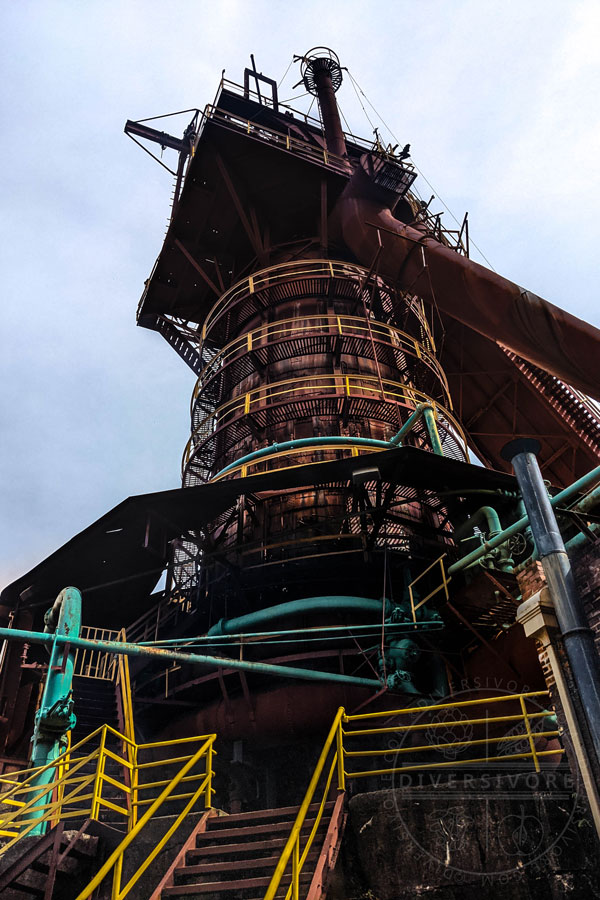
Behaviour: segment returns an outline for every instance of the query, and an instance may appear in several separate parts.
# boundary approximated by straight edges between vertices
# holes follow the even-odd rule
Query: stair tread
[[[239,880],[221,881],[198,883],[188,885],[184,884],[166,888],[162,890],[163,897],[174,896],[178,894],[207,893],[216,893],[225,891],[240,890],[245,890],[254,887],[268,887],[271,881],[272,875],[264,876]]]
[[[236,859],[224,861],[208,862],[179,866],[176,871],[179,875],[207,875],[219,872],[233,872],[239,870],[266,868],[271,876],[280,858],[279,854],[273,856],[261,857],[250,859]],[[320,850],[311,850],[306,859],[311,863],[315,863],[320,853]]]
[[[45,886],[38,886],[23,884],[17,880],[9,886],[12,888],[25,893],[29,894],[33,896],[37,896],[42,897],[45,891]]]
[[[226,822],[228,823],[233,822],[263,818],[286,816],[296,816],[300,808],[299,804],[298,806],[294,806],[266,809],[262,809],[238,813],[228,814],[224,816],[214,817],[210,820],[211,827]],[[313,804],[308,807],[309,812],[317,811],[319,808],[319,804]],[[325,805],[325,809],[329,809],[333,808],[335,801],[328,801]]]
[[[248,842],[242,843],[231,843],[219,845],[210,845],[203,847],[188,850],[188,856],[193,857],[204,855],[226,855],[230,853],[237,853],[262,850],[275,849],[283,847],[287,840],[287,836],[270,840]]]
[[[259,825],[250,825],[233,828],[224,828],[210,829],[198,835],[196,839],[201,841],[214,840],[223,837],[233,837],[238,836],[243,837],[247,835],[260,834],[267,834],[279,831],[289,831],[293,823],[289,821],[270,823]],[[315,819],[306,819],[302,828],[314,825]]]
[[[238,869],[269,867],[274,867],[277,863],[280,857],[276,855],[251,859],[235,860],[216,862],[209,862],[191,865],[185,865],[177,868],[177,872],[189,874],[201,874],[205,873],[234,871]]]

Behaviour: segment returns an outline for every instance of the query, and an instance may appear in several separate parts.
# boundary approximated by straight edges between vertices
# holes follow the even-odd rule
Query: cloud
[[[5,47],[0,72],[3,78],[2,251],[3,294],[0,414],[5,432],[0,452],[3,519],[1,538],[4,575],[12,579],[129,494],[178,486],[180,458],[188,435],[192,374],[159,336],[135,327],[135,308],[162,241],[169,209],[171,178],[123,136],[124,121],[211,103],[223,68],[238,81],[252,51],[263,73],[281,78],[294,54],[318,44],[332,45],[375,107],[403,142],[410,141],[416,162],[459,218],[469,208],[473,236],[498,270],[578,314],[597,318],[595,242],[599,190],[597,179],[598,16],[596,3],[434,2],[329,3],[214,2],[30,2],[24,1],[1,9]],[[338,97],[352,128],[369,139],[377,114],[346,78]],[[285,80],[284,93],[299,77],[293,66]],[[431,189],[420,180],[423,195]]]

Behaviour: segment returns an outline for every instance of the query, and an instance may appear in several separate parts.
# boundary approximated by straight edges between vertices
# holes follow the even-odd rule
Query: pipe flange
[[[314,47],[303,56],[301,62],[301,72],[302,80],[307,91],[317,97],[318,92],[317,87],[317,75],[326,70],[330,75],[334,92],[338,90],[342,83],[342,70],[338,56],[328,47]]]

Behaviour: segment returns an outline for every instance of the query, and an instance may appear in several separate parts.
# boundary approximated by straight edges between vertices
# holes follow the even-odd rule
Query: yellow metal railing
[[[107,760],[114,760],[124,771],[134,766],[129,760],[126,745],[131,745],[135,755],[138,747],[110,726],[104,725],[44,766],[14,772],[8,777],[0,777],[0,835],[13,839],[0,849],[1,854],[41,823],[54,823],[68,819],[99,818],[103,809],[109,809],[122,818],[125,827],[131,827],[134,804],[131,787],[105,771]],[[39,777],[49,772],[47,783],[39,785]],[[123,796],[119,803],[115,802],[115,791]],[[111,786],[111,800],[107,795],[107,785]],[[15,807],[11,813],[6,807]]]
[[[342,731],[342,721],[345,715],[344,709],[340,707],[331,727],[307,790],[263,900],[273,900],[282,886],[289,881],[286,898],[299,899],[300,876],[322,820],[326,803],[333,785],[337,782],[337,790],[345,789],[343,758]],[[307,835],[303,830],[309,809],[314,802],[319,804],[313,825]]]
[[[281,132],[238,115],[230,111],[211,105],[207,105],[204,110],[204,116],[206,120],[212,120],[265,142],[299,155],[314,162],[327,165],[345,173],[349,172],[349,164],[347,160],[330,152],[325,149],[286,133]]]
[[[385,718],[386,724],[380,727],[369,727],[342,731],[343,755],[346,779],[352,779],[432,769],[460,767],[493,763],[502,764],[516,760],[532,760],[536,773],[540,771],[539,758],[563,753],[562,748],[540,749],[535,745],[541,739],[558,738],[558,729],[536,729],[535,724],[547,720],[551,713],[539,706],[540,698],[549,698],[548,690],[517,694],[496,696],[464,701],[357,715],[343,715],[343,725],[350,723],[371,723]],[[434,753],[445,757],[442,761],[428,759],[410,764],[399,764],[381,768],[353,770],[346,769],[346,761],[394,755],[398,763],[411,755]],[[392,751],[389,746],[381,749],[347,750],[347,742],[359,738],[385,735],[408,738],[406,746],[396,744]],[[488,706],[506,704],[512,710],[502,715],[488,715]],[[463,712],[484,706],[483,711],[473,717]],[[527,701],[538,703],[538,709],[527,709]],[[476,751],[464,759],[460,754],[472,748]],[[425,734],[425,741],[412,742],[412,738]],[[445,737],[462,734],[460,740],[446,740]],[[508,733],[503,730],[504,725],[511,725]]]
[[[75,651],[74,662],[74,675],[81,677],[115,681],[118,664],[115,654],[108,654],[100,650],[93,650],[78,647]],[[86,626],[81,626],[80,637],[90,640],[117,641],[122,639],[122,632],[105,628]]]
[[[139,813],[147,808],[156,811],[156,803],[177,802],[204,797],[206,808],[211,806],[213,745],[216,736],[201,736],[154,743],[138,744],[105,724],[45,766],[22,770],[0,778],[0,836],[11,839],[0,849],[1,855],[41,823],[55,824],[68,819],[101,819],[106,810],[123,825],[123,831],[139,833],[139,824],[148,821],[147,811],[138,819]],[[51,775],[43,785],[36,783],[41,775],[50,771]],[[184,791],[174,790],[181,784]],[[202,771],[193,771],[198,765]]]
[[[447,409],[420,391],[401,383],[364,374],[347,374],[343,375],[306,375],[267,384],[232,398],[207,416],[198,424],[186,446],[182,462],[183,475],[196,449],[199,435],[204,433],[208,422],[212,421],[218,427],[228,423],[239,415],[247,415],[276,403],[293,402],[300,398],[335,396],[378,400],[384,403],[394,403],[413,410],[419,402],[432,405],[437,421],[441,418],[447,422],[452,435],[467,458],[468,454],[466,438],[458,422]]]
[[[305,795],[264,897],[269,900],[282,895],[288,900],[300,900],[300,876],[322,820],[327,800],[333,790],[344,791],[348,780],[468,766],[494,766],[501,769],[505,763],[525,760],[533,762],[536,772],[540,772],[540,759],[565,753],[562,748],[540,749],[540,741],[556,740],[559,731],[544,724],[552,714],[539,705],[549,697],[549,691],[538,691],[355,715],[347,715],[343,707],[339,709],[325,742]],[[393,736],[395,744],[383,748],[371,745],[364,749],[347,749],[354,741],[367,738],[370,744],[378,736],[388,739]],[[315,820],[307,834],[307,815],[312,804],[318,804]],[[508,706],[504,714],[490,715],[488,707],[501,704]],[[371,768],[353,769],[352,765],[355,760],[372,760]],[[391,756],[394,763],[383,768],[372,761]],[[537,703],[537,709],[528,709],[528,703]],[[441,761],[434,758],[437,753],[444,757]],[[376,723],[382,720],[386,723],[378,727]],[[359,723],[368,727],[353,727]]]
[[[201,337],[203,342],[218,319],[232,306],[240,300],[266,289],[276,287],[281,284],[308,278],[341,279],[348,279],[356,281],[359,290],[363,288],[369,278],[369,271],[362,267],[344,261],[323,259],[304,259],[282,263],[257,271],[241,280],[228,289],[215,303],[207,315],[202,328]],[[410,299],[410,309],[422,328],[425,337],[423,343],[427,344],[428,349],[435,351],[435,345],[421,299]],[[382,280],[376,277],[376,282],[392,296],[392,291]]]
[[[230,478],[239,473],[241,478],[256,473],[252,470],[264,468],[269,471],[278,467],[273,465],[274,461],[284,459],[288,457],[306,454],[318,454],[322,458],[318,461],[326,461],[320,454],[327,453],[332,460],[341,456],[348,455],[355,457],[360,454],[374,452],[381,452],[381,447],[369,447],[357,444],[353,446],[351,443],[343,446],[330,444],[324,444],[317,447],[301,447],[270,454],[267,458],[260,459],[228,468],[227,472],[221,474],[211,479],[211,483],[216,482],[224,478]],[[293,465],[286,464],[285,468],[294,468],[306,464],[301,462]]]
[[[316,315],[297,318],[288,318],[264,325],[239,336],[215,353],[199,376],[193,396],[195,398],[208,380],[237,357],[245,353],[268,345],[274,341],[294,340],[309,335],[328,335],[347,338],[373,339],[388,346],[393,350],[398,350],[416,357],[424,362],[439,378],[451,409],[451,402],[445,373],[436,358],[425,345],[411,335],[384,323],[356,316],[338,315]]]
[[[173,743],[183,743],[202,740],[202,744],[193,754],[181,756],[171,760],[155,760],[138,766],[139,771],[159,767],[162,775],[168,763],[184,763],[174,777],[163,778],[140,786],[138,790],[151,788],[161,792],[155,797],[138,801],[139,805],[148,805],[147,809],[83,891],[78,895],[77,900],[89,898],[109,873],[113,873],[111,900],[121,900],[130,892],[153,861],[159,855],[185,819],[202,800],[205,809],[210,809],[212,804],[212,765],[215,735],[191,738],[173,742],[164,742],[142,745],[144,749],[158,749],[171,747]],[[146,826],[156,815],[165,815],[167,805],[177,800],[180,809],[171,824],[123,887],[121,883],[126,852]],[[200,764],[204,771],[195,775],[194,768]],[[191,783],[200,781],[197,787],[191,790],[186,789]],[[187,801],[182,807],[180,801]]]
[[[446,572],[444,560],[447,554],[443,554],[419,574],[408,586],[413,621],[416,623],[416,611],[426,603],[431,598],[443,590],[446,600],[449,600],[449,592],[448,588],[451,578]],[[439,564],[440,570],[440,583],[423,598],[415,603],[415,597],[414,588],[422,579],[426,575],[431,571],[435,569]]]

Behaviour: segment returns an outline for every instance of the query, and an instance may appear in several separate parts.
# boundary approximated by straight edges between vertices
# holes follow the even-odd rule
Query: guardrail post
[[[535,747],[535,743],[531,729],[530,722],[527,713],[525,701],[522,693],[519,698],[524,722],[527,735],[536,771],[537,772],[541,771]]]
[[[111,893],[111,900],[119,900],[121,888],[121,881],[123,860],[123,856],[120,856],[115,864]]]
[[[205,809],[210,809],[212,806],[212,768],[213,748],[214,742],[212,739],[207,750],[206,761],[206,773],[208,778],[205,796]]]
[[[133,829],[137,823],[139,796],[139,788],[138,747],[137,743],[134,743],[132,756],[131,785],[131,812],[129,824],[129,830]]]
[[[103,779],[105,760],[105,752],[104,754],[106,740],[107,726],[103,725],[98,754],[98,760],[96,774],[93,787],[93,793],[90,814],[90,819],[98,820],[100,805],[100,797],[102,793]]]
[[[299,896],[299,834],[295,840],[292,857],[292,900],[298,900]]]
[[[338,711],[339,720],[336,735],[337,757],[338,790],[343,791],[345,790],[345,778],[344,755],[343,741],[342,720],[345,712],[342,707]]]

